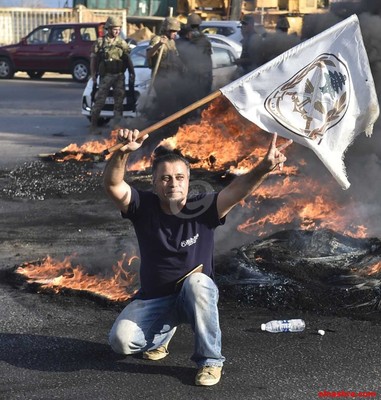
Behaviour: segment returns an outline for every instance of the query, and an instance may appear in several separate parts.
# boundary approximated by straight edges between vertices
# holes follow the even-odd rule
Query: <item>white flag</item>
[[[220,89],[238,111],[243,116],[264,130],[277,133],[313,150],[341,186],[346,190],[350,185],[343,160],[345,151],[358,134],[365,132],[369,137],[372,133],[373,126],[379,115],[379,109],[377,97],[366,51],[364,46],[357,16],[353,15],[316,36],[287,51],[271,61],[228,85]]]

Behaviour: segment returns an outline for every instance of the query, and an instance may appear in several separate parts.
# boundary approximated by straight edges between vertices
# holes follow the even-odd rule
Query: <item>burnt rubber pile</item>
[[[355,315],[371,317],[379,312],[381,296],[380,290],[381,272],[381,241],[375,238],[354,238],[326,229],[309,230],[285,230],[232,249],[226,246],[224,250],[216,259],[217,280],[221,290],[221,298],[242,304],[259,306],[271,309],[294,309],[319,312],[325,314]],[[13,263],[12,271],[24,262],[29,262],[49,254],[53,256],[57,254],[68,256],[70,248],[85,250],[100,262],[99,247],[103,246],[110,252],[124,250],[122,240],[134,240],[133,230],[129,227],[126,233],[126,226],[109,203],[102,186],[103,163],[70,161],[62,163],[37,161],[23,165],[11,171],[3,171],[0,175],[2,186],[0,197],[8,204],[7,209],[17,206],[20,210],[8,217],[4,216],[9,229],[4,231],[4,241],[11,248],[21,248],[23,241],[33,245],[33,251],[26,248],[24,257],[19,264]],[[139,188],[146,189],[150,187],[151,177],[148,172],[129,173],[129,181]],[[193,172],[196,178],[213,184],[216,189],[222,184],[220,174],[198,170]],[[24,215],[27,203],[30,216],[23,222],[19,215]],[[82,265],[92,273],[93,269],[87,263],[94,265],[94,260],[87,261]],[[80,230],[91,232],[91,236],[85,236]],[[64,293],[69,296],[71,291],[65,288]],[[72,226],[79,226],[73,235]],[[101,264],[111,266],[109,260]],[[35,283],[32,289],[38,291]],[[114,216],[111,223],[109,215]]]

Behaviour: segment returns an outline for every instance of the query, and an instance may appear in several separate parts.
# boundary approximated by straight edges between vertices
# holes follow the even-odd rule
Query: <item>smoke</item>
[[[359,16],[360,25],[371,68],[376,87],[377,93],[379,100],[381,97],[381,43],[380,39],[381,35],[381,15],[373,15],[369,13],[364,13]]]
[[[300,38],[296,35],[288,35],[282,32],[276,32],[272,33],[268,33],[264,35],[255,35],[251,42],[250,50],[251,56],[255,61],[255,67],[257,68],[293,47],[300,43]]]
[[[105,237],[101,235],[96,238],[98,248],[102,248],[102,252],[98,251],[92,252],[83,251],[79,252],[72,257],[72,267],[84,266],[87,274],[94,275],[102,275],[106,273],[105,277],[108,278],[114,275],[113,269],[110,267],[117,267],[119,263],[126,272],[136,274],[138,273],[139,261],[140,260],[134,261],[128,266],[128,260],[132,257],[139,256],[139,248],[136,237],[128,240],[130,241],[126,241],[125,237],[120,235],[117,236]]]
[[[303,20],[303,24],[301,36],[301,40],[303,41],[312,37],[331,27],[343,19],[331,12],[326,14],[316,14],[306,15]]]
[[[381,236],[381,229],[380,225],[381,217],[381,209],[380,204],[381,188],[378,182],[381,175],[381,122],[379,118],[375,125],[373,133],[371,137],[366,137],[364,134],[357,138],[346,154],[345,162],[349,179],[351,183],[351,187],[345,195],[356,200],[357,208],[355,211],[363,216],[364,225],[367,226],[369,235],[377,236]],[[374,80],[379,101],[381,97],[381,44],[379,39],[381,36],[381,16],[366,11],[359,15],[359,20],[363,38]],[[362,6],[364,10],[367,2],[363,1]],[[380,5],[377,10],[380,11]]]

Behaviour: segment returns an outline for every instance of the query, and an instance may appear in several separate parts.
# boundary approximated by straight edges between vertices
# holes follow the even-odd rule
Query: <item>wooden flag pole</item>
[[[145,129],[141,131],[138,137],[139,138],[151,133],[164,126],[174,121],[180,117],[204,105],[220,96],[222,93],[219,89],[218,91],[213,92],[207,96],[195,102],[184,108],[156,123]],[[103,151],[103,155],[107,155],[116,151],[123,147],[127,142],[121,142]]]
[[[160,48],[158,57],[157,58],[154,68],[152,72],[151,79],[148,91],[141,103],[141,109],[145,109],[147,101],[152,91],[154,82],[155,81],[159,66],[160,65],[164,49],[164,45],[163,44]]]
[[[154,81],[155,81],[159,66],[160,65],[164,49],[164,45],[163,44],[160,48],[159,53],[154,69],[152,73],[152,76],[148,92],[148,96],[151,92],[153,87]]]

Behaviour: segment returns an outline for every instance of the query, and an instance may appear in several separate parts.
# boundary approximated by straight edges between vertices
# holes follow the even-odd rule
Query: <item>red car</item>
[[[90,74],[90,54],[91,48],[94,42],[99,36],[103,36],[104,23],[64,23],[58,24],[41,25],[35,29],[17,44],[4,46],[0,47],[0,79],[11,79],[17,71],[24,71],[33,79],[41,78],[45,72],[53,72],[65,74],[72,74],[74,80],[78,82],[86,82]]]

